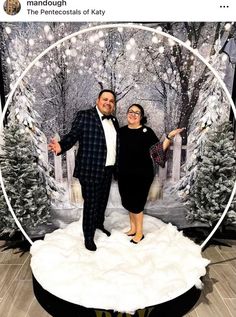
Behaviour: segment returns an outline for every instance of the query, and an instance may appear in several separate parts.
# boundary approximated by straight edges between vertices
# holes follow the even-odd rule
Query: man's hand
[[[52,152],[57,155],[57,154],[61,153],[61,147],[57,140],[54,138],[53,137],[48,145],[48,149]]]

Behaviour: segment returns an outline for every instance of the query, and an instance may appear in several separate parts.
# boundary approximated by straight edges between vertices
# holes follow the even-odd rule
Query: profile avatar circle
[[[9,15],[14,15],[18,14],[21,9],[21,5],[19,0],[6,0],[3,7],[5,12]]]

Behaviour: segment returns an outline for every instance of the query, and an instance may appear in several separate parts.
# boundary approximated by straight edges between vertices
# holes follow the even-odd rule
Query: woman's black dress
[[[143,211],[147,198],[150,186],[154,177],[154,170],[152,160],[149,153],[149,150],[151,146],[159,141],[157,137],[151,128],[144,126],[137,129],[131,129],[125,126],[120,129],[120,141],[119,164],[118,184],[121,197],[122,204],[124,208],[131,212],[136,213]]]

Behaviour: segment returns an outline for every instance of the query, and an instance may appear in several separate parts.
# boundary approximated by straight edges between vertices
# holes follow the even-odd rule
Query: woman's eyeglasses
[[[140,116],[141,114],[141,112],[137,112],[130,110],[129,109],[128,114],[130,114],[136,116]]]

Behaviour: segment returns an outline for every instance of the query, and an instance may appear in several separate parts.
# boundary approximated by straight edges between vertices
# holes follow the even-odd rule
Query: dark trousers
[[[113,168],[114,167],[110,166],[105,168],[104,174],[100,181],[97,183],[91,181],[85,182],[81,182],[82,195],[84,200],[83,213],[83,231],[85,240],[88,239],[93,239],[95,232],[96,228],[101,228],[103,225],[105,216],[105,212],[108,200],[111,184],[112,178]]]

